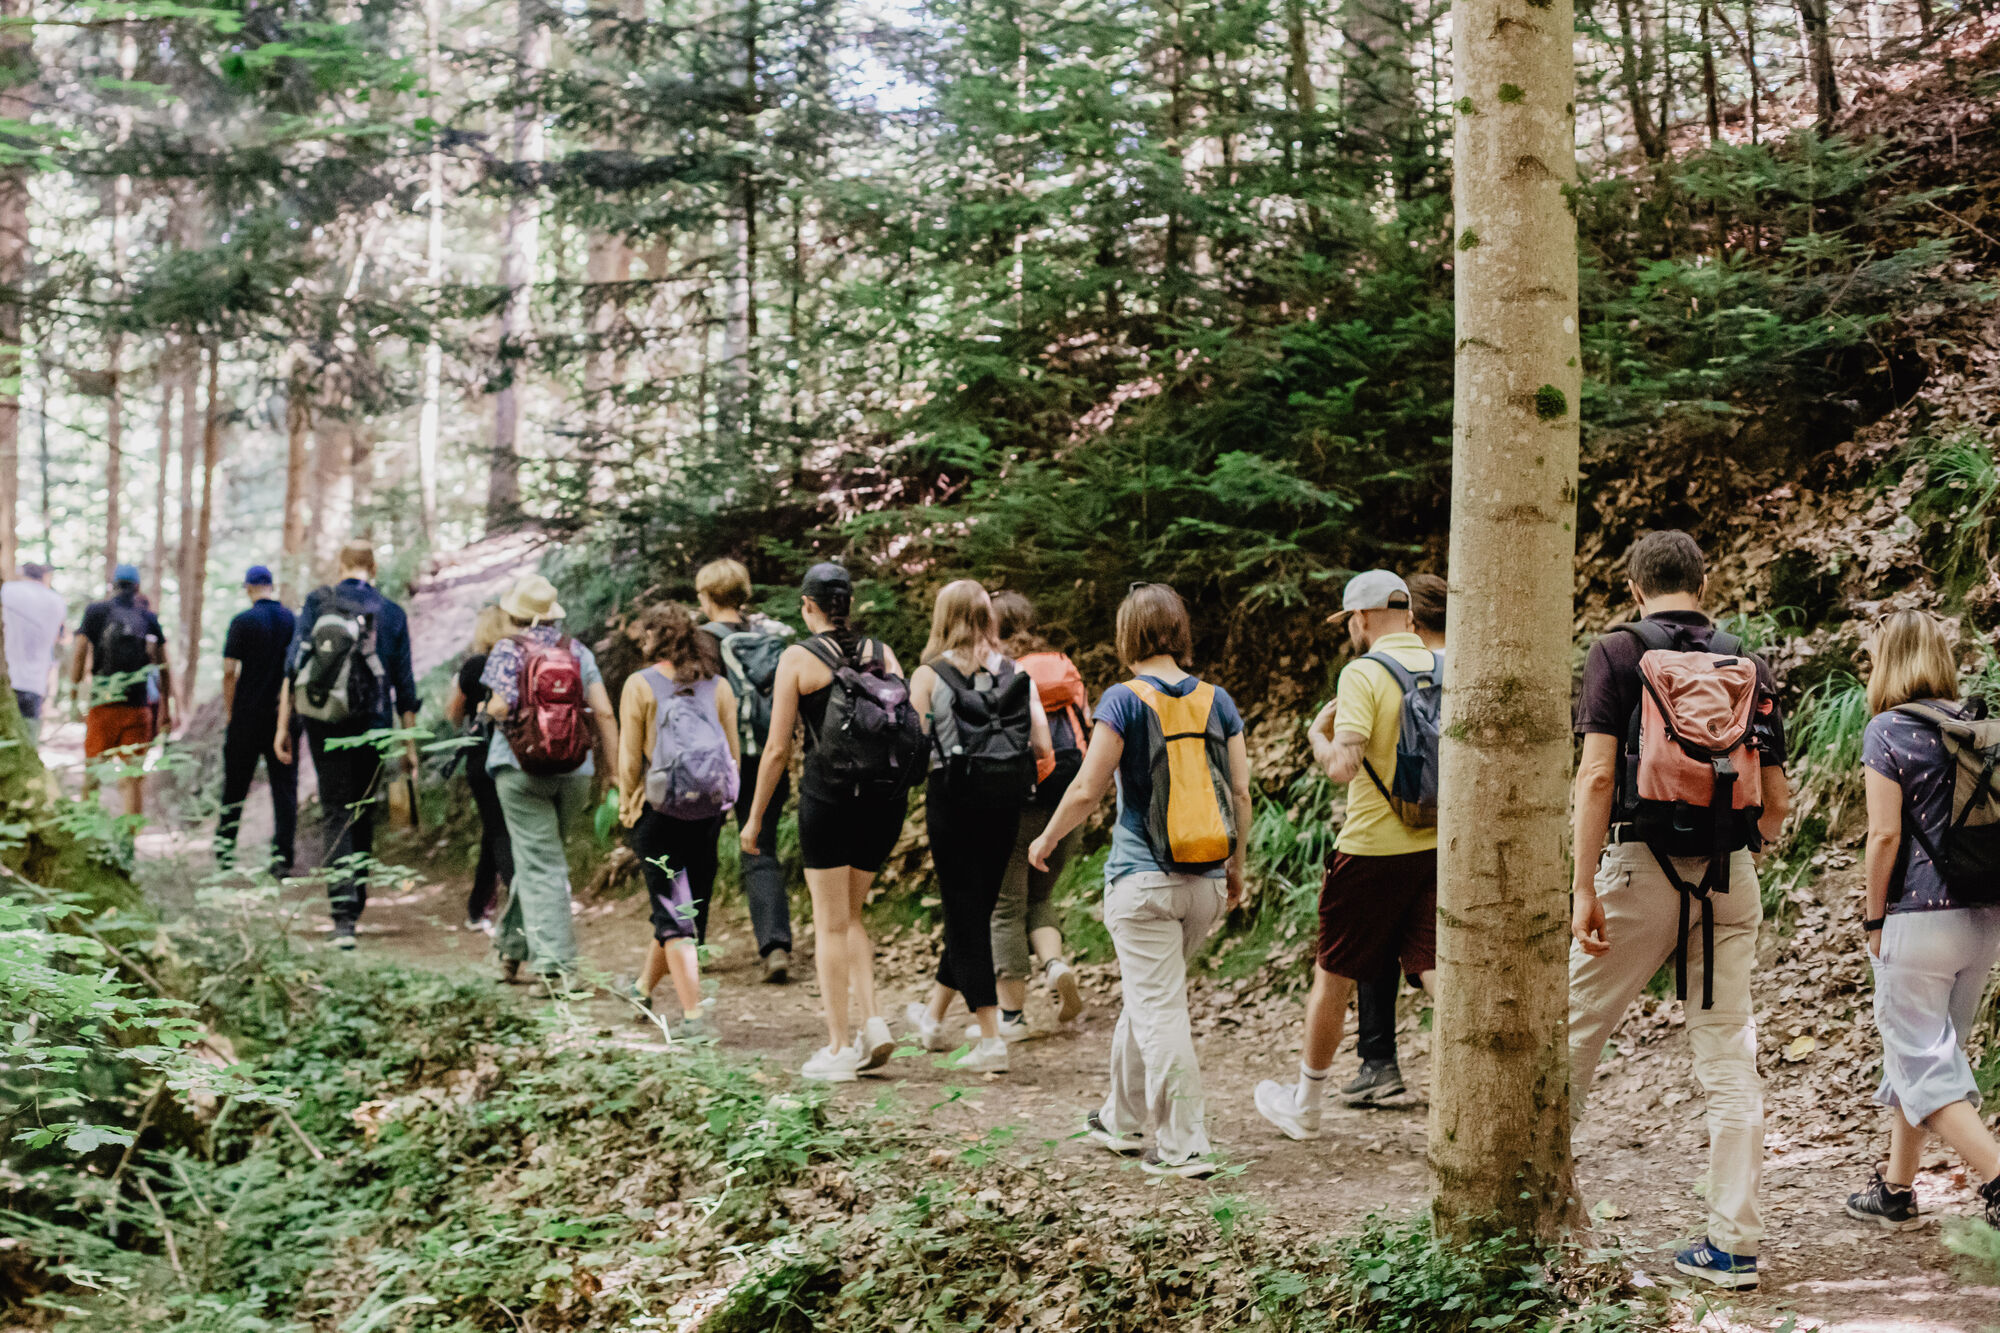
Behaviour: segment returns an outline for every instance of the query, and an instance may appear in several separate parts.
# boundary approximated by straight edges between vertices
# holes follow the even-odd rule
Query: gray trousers
[[[1032,973],[1031,931],[1058,927],[1058,916],[1051,899],[1052,891],[1065,866],[1081,842],[1083,830],[1080,826],[1063,839],[1049,856],[1047,871],[1035,870],[1028,861],[1028,849],[1046,828],[1053,810],[1031,804],[1023,809],[1010,858],[1005,869],[990,925],[995,976],[1002,979],[1026,981]]]
[[[515,868],[507,906],[496,931],[496,949],[503,960],[525,961],[538,975],[566,974],[574,970],[577,952],[571,915],[571,890],[564,838],[568,831],[590,817],[593,777],[576,773],[553,776],[532,776],[510,765],[492,771],[512,846]]]

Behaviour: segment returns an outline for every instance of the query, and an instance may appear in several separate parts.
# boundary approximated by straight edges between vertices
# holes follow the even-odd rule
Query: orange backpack
[[[1050,727],[1053,755],[1047,759],[1038,759],[1036,803],[1053,808],[1079,770],[1088,747],[1089,715],[1088,694],[1077,669],[1069,656],[1052,650],[1023,655],[1015,664],[1033,680]]]

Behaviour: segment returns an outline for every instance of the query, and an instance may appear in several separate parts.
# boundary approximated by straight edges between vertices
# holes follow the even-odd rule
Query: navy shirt
[[[343,598],[375,618],[376,653],[383,667],[382,711],[369,725],[380,727],[393,726],[393,714],[415,714],[421,707],[414,675],[409,627],[404,609],[381,594],[372,584],[360,579],[346,579],[332,589],[322,587],[308,594],[298,615],[286,665],[287,674],[295,675],[302,657],[303,647],[332,592],[338,592]]]
[[[1101,697],[1094,712],[1095,721],[1118,733],[1124,742],[1117,773],[1118,815],[1104,872],[1107,885],[1131,873],[1167,871],[1147,840],[1146,823],[1152,799],[1153,755],[1149,746],[1148,707],[1127,685],[1113,685]],[[1213,707],[1220,716],[1224,737],[1234,737],[1244,730],[1239,710],[1225,690],[1216,686]],[[1153,676],[1140,677],[1167,696],[1187,697],[1202,682],[1191,674],[1172,686]],[[1225,875],[1225,868],[1219,867],[1205,873],[1215,879]]]
[[[77,631],[92,644],[92,677],[104,677],[114,674],[102,650],[103,634],[110,620],[113,603],[128,610],[136,606],[137,594],[132,592],[119,592],[111,599],[88,604]],[[157,616],[149,610],[141,610],[149,649],[164,646],[164,634]],[[123,692],[123,702],[128,705],[144,707],[149,703],[147,681],[142,679],[128,685]],[[97,697],[97,691],[93,688],[92,705],[113,701]]]
[[[295,634],[295,616],[275,598],[265,598],[255,602],[230,620],[222,655],[239,665],[228,730],[247,735],[274,731],[281,684],[285,676],[291,643]]]
[[[1882,712],[1870,720],[1864,735],[1863,763],[1868,769],[1897,781],[1904,794],[1904,820],[1914,820],[1934,846],[1940,846],[1950,818],[1956,775],[1938,729],[1921,719],[1893,711]],[[1906,828],[1903,836],[1901,897],[1892,879],[1889,913],[1947,910],[1965,906],[1954,899],[1923,846]],[[1956,701],[1922,700],[1955,714],[1962,710]]]

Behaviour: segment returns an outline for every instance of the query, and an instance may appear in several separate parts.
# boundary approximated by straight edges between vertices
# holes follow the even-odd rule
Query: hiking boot
[[[933,1052],[953,1050],[951,1039],[943,1032],[941,1024],[931,1017],[926,1006],[918,1002],[911,1002],[906,1007],[905,1015],[907,1024],[922,1050]]]
[[[1058,997],[1058,1023],[1067,1024],[1075,1020],[1082,1012],[1084,1004],[1076,974],[1069,964],[1058,958],[1050,961],[1045,970],[1045,978]]]
[[[1321,1133],[1321,1116],[1318,1110],[1304,1111],[1297,1104],[1297,1093],[1295,1086],[1265,1079],[1255,1088],[1254,1101],[1259,1113],[1289,1138],[1302,1141],[1319,1139]]]
[[[352,952],[357,947],[356,922],[338,920],[333,923],[332,942],[333,948],[346,952]]]
[[[1993,1180],[1988,1181],[1979,1192],[1979,1196],[1985,1203],[1985,1217],[1988,1224],[1996,1228],[2000,1228],[2000,1176],[1996,1176]]]
[[[693,1045],[712,1044],[718,1041],[718,1035],[704,1014],[698,1014],[685,1018],[673,1028],[673,1037],[676,1042]]]
[[[999,1038],[981,1039],[964,1055],[948,1067],[955,1072],[976,1073],[1008,1073],[1010,1057],[1007,1041]]]
[[[1674,1266],[1681,1273],[1723,1288],[1738,1290],[1752,1290],[1758,1287],[1757,1260],[1756,1256],[1736,1256],[1721,1250],[1705,1238],[1702,1242],[1676,1254]]]
[[[1197,1154],[1175,1161],[1162,1157],[1157,1147],[1146,1149],[1141,1160],[1142,1170],[1149,1174],[1159,1176],[1172,1176],[1189,1179],[1204,1179],[1216,1173],[1221,1167],[1210,1155]]]
[[[884,1018],[871,1015],[857,1034],[855,1043],[858,1060],[858,1072],[866,1073],[878,1071],[887,1065],[895,1049],[896,1043]]]
[[[1008,1020],[1004,1015],[999,1020],[997,1026],[998,1035],[1004,1041],[1010,1042],[1025,1039],[1029,1034],[1029,1027],[1023,1014],[1019,1019]],[[982,1032],[978,1023],[974,1022],[966,1027],[964,1034],[966,1041],[977,1042],[982,1039]]]
[[[1143,1147],[1143,1136],[1137,1132],[1119,1134],[1109,1129],[1105,1124],[1099,1111],[1093,1110],[1086,1115],[1086,1136],[1093,1141],[1116,1155],[1129,1156],[1139,1153]]]
[[[1877,1225],[1890,1231],[1908,1231],[1924,1226],[1928,1220],[1920,1214],[1912,1187],[1899,1188],[1889,1184],[1879,1170],[1873,1173],[1870,1183],[1864,1190],[1850,1195],[1846,1201],[1845,1212],[1852,1218]]]
[[[762,965],[762,979],[765,984],[787,985],[789,977],[790,955],[789,950],[777,947],[764,955]]]
[[[1356,1078],[1338,1090],[1343,1103],[1349,1106],[1372,1105],[1403,1094],[1406,1090],[1397,1062],[1393,1060],[1380,1061],[1364,1061]]]
[[[830,1047],[818,1050],[808,1059],[801,1071],[801,1076],[808,1080],[826,1082],[854,1082],[858,1076],[859,1056],[851,1043],[836,1050]]]

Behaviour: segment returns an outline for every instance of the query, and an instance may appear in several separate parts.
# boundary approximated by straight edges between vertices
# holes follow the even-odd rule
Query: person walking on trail
[[[67,614],[66,601],[48,585],[52,573],[48,565],[27,562],[20,567],[20,577],[0,584],[0,627],[4,627],[6,665],[18,708],[32,740],[39,744],[43,711],[50,689]]]
[[[1004,591],[992,594],[996,630],[1002,652],[1035,680],[1037,694],[1049,727],[1052,753],[1039,767],[1036,793],[1022,810],[1014,845],[1007,860],[990,928],[1000,1014],[1000,1036],[1012,1041],[1028,1033],[1025,1011],[1030,980],[1039,957],[1043,980],[1057,1000],[1057,1022],[1068,1024],[1082,1013],[1083,1003],[1077,976],[1067,962],[1051,892],[1082,839],[1082,827],[1075,828],[1051,851],[1046,871],[1029,865],[1028,852],[1081,767],[1087,749],[1091,714],[1088,695],[1074,663],[1035,632],[1035,610],[1028,598],[1018,592]]]
[[[1754,1288],[1764,1225],[1759,1202],[1765,1121],[1751,989],[1762,910],[1752,854],[1779,831],[1789,807],[1784,726],[1768,667],[1704,615],[1705,565],[1700,547],[1685,532],[1663,531],[1641,536],[1627,556],[1628,585],[1641,619],[1615,627],[1592,644],[1584,667],[1574,727],[1583,739],[1573,801],[1575,859],[1569,1016],[1572,1113],[1581,1119],[1601,1053],[1635,997],[1669,959],[1676,960],[1695,1074],[1705,1089],[1709,1150],[1707,1235],[1675,1258],[1678,1271],[1723,1288]]]
[[[2000,1145],[1981,1119],[1981,1093],[1965,1048],[2000,951],[2000,797],[1983,780],[2000,756],[2000,723],[1960,698],[1954,636],[1928,612],[1910,610],[1887,616],[1872,634],[1867,700],[1871,717],[1862,743],[1867,810],[1864,936],[1875,979],[1873,1009],[1884,1052],[1883,1077],[1875,1099],[1890,1110],[1888,1162],[1846,1204],[1848,1216],[1893,1230],[1910,1230],[1928,1221],[1917,1208],[1913,1184],[1929,1134],[1935,1134],[1958,1152],[1978,1187],[1987,1223],[2000,1227]]]
[[[566,835],[590,818],[596,766],[592,745],[601,746],[608,767],[620,753],[617,721],[593,652],[560,628],[565,613],[548,578],[532,573],[517,581],[499,601],[511,631],[492,646],[480,681],[492,694],[484,707],[497,722],[487,758],[509,834],[515,870],[506,907],[494,935],[504,981],[516,981],[523,963],[552,998],[579,997]]]
[[[697,923],[701,904],[713,890],[718,864],[718,833],[738,794],[739,768],[736,697],[723,672],[716,638],[700,632],[689,608],[668,603],[648,610],[637,626],[647,667],[627,677],[620,699],[617,775],[620,817],[647,884],[654,937],[629,998],[650,1011],[653,993],[664,976],[672,976],[684,1019],[676,1031],[683,1039],[706,1039],[712,1035],[705,1021],[700,983]]]
[[[930,768],[926,804],[927,831],[944,920],[943,945],[928,1003],[910,1003],[905,1015],[925,1050],[949,1050],[958,1043],[944,1028],[953,995],[962,995],[977,1022],[968,1032],[975,1044],[951,1066],[966,1073],[1005,1072],[1009,1066],[1009,1048],[1001,1033],[992,940],[993,915],[1024,808],[1035,789],[1039,761],[1053,760],[1048,724],[1032,679],[1001,653],[994,639],[995,620],[992,602],[982,585],[967,578],[947,584],[937,595],[923,664],[912,675],[909,695],[930,739]]]
[[[1205,1098],[1188,1012],[1186,961],[1241,899],[1251,814],[1250,768],[1240,713],[1227,692],[1182,668],[1192,655],[1191,628],[1183,601],[1167,584],[1135,583],[1116,613],[1117,655],[1134,677],[1105,691],[1082,768],[1029,851],[1030,864],[1044,871],[1061,842],[1088,817],[1116,778],[1118,811],[1105,868],[1104,921],[1119,958],[1123,999],[1112,1042],[1109,1089],[1103,1106],[1085,1118],[1091,1140],[1122,1156],[1143,1151],[1142,1168],[1151,1173],[1202,1179],[1219,1169],[1205,1127]]]
[[[340,580],[309,592],[297,617],[280,698],[273,752],[282,763],[295,763],[294,718],[299,719],[312,753],[322,817],[321,867],[326,871],[334,947],[349,951],[355,947],[357,921],[366,907],[378,805],[386,794],[389,761],[384,749],[396,751],[403,773],[415,774],[418,758],[414,738],[397,745],[362,737],[394,727],[414,728],[420,704],[413,669],[409,629],[405,610],[375,588],[376,556],[371,543],[349,541],[339,553]]]
[[[1338,1091],[1341,1101],[1348,1106],[1374,1106],[1406,1092],[1398,1058],[1396,1003],[1405,978],[1400,965],[1393,965],[1378,978],[1360,980],[1356,986],[1356,1051],[1361,1063],[1356,1077]],[[1426,649],[1441,654],[1445,648],[1447,582],[1442,577],[1422,572],[1406,579],[1415,631]]]
[[[122,765],[119,783],[126,815],[143,814],[143,754],[157,735],[172,731],[171,680],[164,635],[157,617],[140,603],[139,570],[129,563],[115,567],[111,597],[88,605],[80,622],[70,676],[79,699],[86,679],[90,682],[84,748],[87,762],[109,757]],[[157,672],[162,695],[157,712],[148,699],[148,681]],[[85,794],[95,790],[96,778],[91,766],[86,767]]]
[[[798,806],[799,837],[813,909],[815,961],[829,1043],[809,1057],[801,1073],[810,1080],[845,1082],[885,1066],[896,1045],[878,1008],[873,972],[873,952],[862,915],[870,887],[901,835],[909,787],[923,776],[924,740],[896,656],[885,643],[859,635],[849,624],[853,590],[848,572],[838,564],[820,563],[808,569],[801,586],[801,614],[812,637],[782,653],[774,687],[770,728],[749,813],[741,822],[740,847],[746,856],[757,852],[759,835],[791,759],[795,725],[805,726],[805,754]]]
[[[480,849],[467,901],[465,930],[492,932],[499,885],[512,883],[514,872],[512,848],[494,779],[486,764],[495,724],[484,708],[492,693],[481,681],[491,648],[510,628],[509,616],[496,605],[482,607],[475,619],[469,653],[455,675],[446,702],[447,719],[464,734],[465,746],[461,751],[466,777],[481,824]]]
[[[720,559],[704,565],[696,575],[697,596],[704,620],[701,628],[716,639],[725,675],[737,702],[740,798],[735,811],[739,830],[746,825],[763,748],[767,744],[778,664],[794,632],[787,624],[744,609],[753,591],[748,569],[734,559]],[[742,854],[741,879],[766,983],[787,983],[793,942],[785,874],[777,855],[779,822],[790,793],[790,774],[782,774],[757,830],[756,851]],[[705,897],[697,903],[696,939],[705,942],[709,903]]]
[[[1254,1103],[1264,1118],[1293,1140],[1318,1139],[1333,1061],[1342,1039],[1347,1008],[1358,984],[1398,975],[1416,976],[1427,991],[1433,984],[1436,961],[1436,813],[1397,804],[1396,795],[1414,776],[1406,766],[1421,762],[1416,752],[1405,753],[1413,715],[1406,704],[1422,704],[1422,691],[1441,685],[1443,657],[1426,646],[1415,630],[1409,588],[1401,577],[1381,569],[1359,573],[1346,584],[1334,625],[1344,625],[1357,656],[1338,675],[1335,698],[1320,710],[1308,732],[1315,760],[1333,783],[1347,786],[1347,812],[1322,880],[1315,964],[1296,1083],[1265,1080],[1255,1088]]]
[[[270,569],[260,563],[247,569],[243,586],[250,605],[230,620],[223,651],[222,699],[227,720],[223,748],[223,790],[216,836],[216,861],[225,867],[235,861],[242,809],[260,761],[264,763],[272,801],[274,830],[267,866],[279,876],[291,874],[294,860],[297,799],[297,768],[290,759],[279,759],[276,748],[279,701],[296,624],[295,616],[279,601]]]

